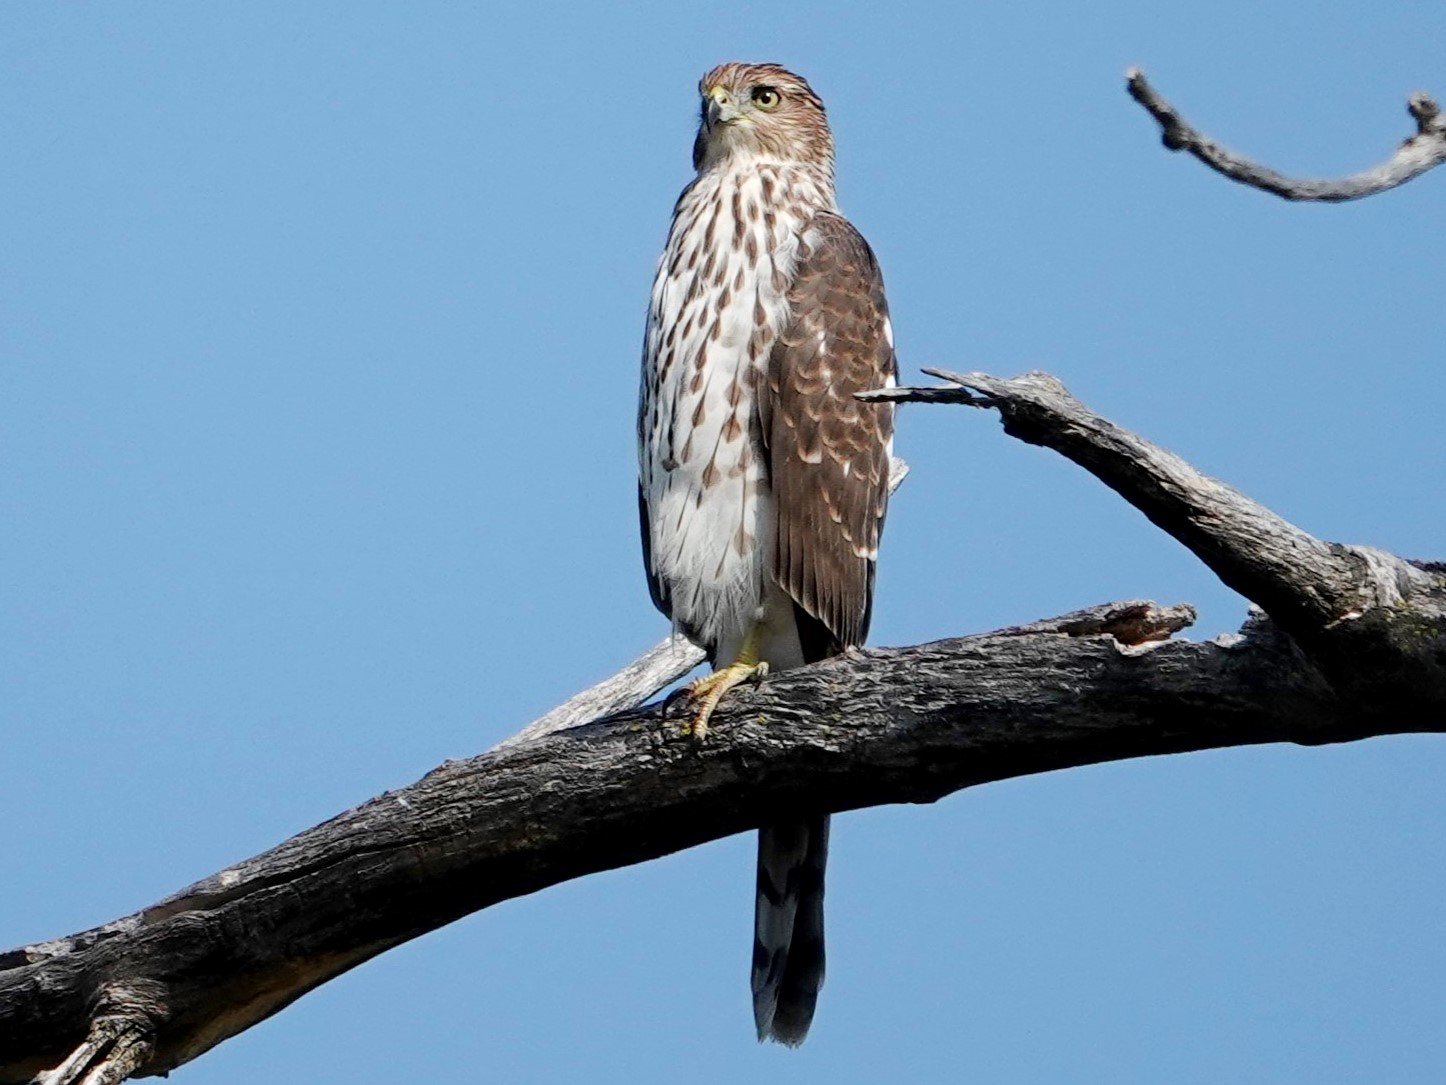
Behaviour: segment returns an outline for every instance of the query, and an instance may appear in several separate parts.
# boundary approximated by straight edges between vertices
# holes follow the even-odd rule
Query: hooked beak
[[[707,89],[703,106],[703,117],[705,126],[710,130],[721,124],[731,123],[740,116],[741,112],[732,94],[724,87],[716,85]]]

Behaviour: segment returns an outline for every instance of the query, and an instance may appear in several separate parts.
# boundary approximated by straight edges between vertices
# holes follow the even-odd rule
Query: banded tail
[[[825,976],[824,895],[829,825],[828,815],[814,815],[798,821],[775,824],[759,830],[752,978],[754,1014],[759,1041],[771,1039],[789,1046],[798,1046],[806,1037]]]

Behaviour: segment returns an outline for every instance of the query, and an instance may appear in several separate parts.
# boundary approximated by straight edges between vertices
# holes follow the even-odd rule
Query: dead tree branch
[[[1225,148],[1186,122],[1171,104],[1161,97],[1137,67],[1127,73],[1127,92],[1160,124],[1163,144],[1172,151],[1186,151],[1227,178],[1293,201],[1341,202],[1363,198],[1397,187],[1446,161],[1446,122],[1436,101],[1422,91],[1411,96],[1406,107],[1418,126],[1416,134],[1405,140],[1389,160],[1373,168],[1339,179],[1292,179]]]
[[[1312,657],[1337,689],[1350,688],[1361,707],[1372,704],[1390,714],[1425,710],[1421,722],[1433,730],[1446,714],[1446,581],[1434,567],[1407,561],[1378,549],[1321,541],[1232,488],[1198,471],[1179,457],[1093,413],[1053,377],[1039,372],[1008,380],[977,373],[959,375],[937,369],[925,371],[952,383],[944,388],[879,390],[860,395],[871,400],[954,402],[999,410],[1007,434],[1058,452],[1089,471],[1189,549],[1231,587],[1258,605]]]
[[[705,653],[680,636],[668,636],[616,674],[583,691],[531,723],[498,745],[498,750],[576,726],[609,714],[637,706],[655,693],[690,673],[705,660]]]
[[[152,1044],[141,1074],[168,1072],[376,953],[484,907],[573,877],[649,859],[758,825],[791,805],[840,810],[881,803],[928,802],[974,783],[1119,758],[1266,741],[1319,742],[1349,726],[1349,712],[1300,652],[1265,625],[1234,645],[1162,641],[1130,646],[1105,630],[1119,627],[1132,642],[1142,627],[1160,633],[1188,617],[1132,603],[1010,631],[905,649],[869,651],[777,677],[724,702],[707,743],[697,743],[649,708],[443,766],[409,788],[384,795],[131,916],[92,931],[0,955],[0,1082],[19,1082],[97,1043],[96,999],[122,982],[145,984],[154,994],[144,1015],[122,1021]]]
[[[999,632],[910,648],[864,651],[774,677],[723,702],[707,743],[687,738],[655,708],[630,711],[446,764],[403,791],[387,793],[148,908],[97,929],[0,954],[0,1083],[22,1082],[55,1066],[46,1082],[109,1081],[168,1072],[282,1008],[306,992],[380,952],[491,904],[593,872],[647,860],[761,824],[796,806],[835,811],[887,803],[928,802],[977,783],[1129,757],[1277,741],[1316,744],[1390,733],[1446,730],[1446,581],[1439,572],[1377,552],[1320,542],[1156,446],[1098,417],[1043,374],[1008,381],[972,374],[941,390],[871,392],[873,398],[952,400],[997,407],[1009,433],[1058,450],[1103,479],[1248,595],[1281,611],[1279,623],[1258,615],[1239,636],[1201,644],[1166,639],[1194,617],[1190,609],[1119,603]],[[625,701],[669,671],[645,665],[607,696]]]

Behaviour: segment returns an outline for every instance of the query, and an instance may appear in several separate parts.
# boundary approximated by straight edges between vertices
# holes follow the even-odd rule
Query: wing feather
[[[794,277],[788,288],[788,320],[772,350],[766,386],[765,439],[778,522],[773,563],[773,575],[804,613],[825,627],[834,651],[863,642],[869,623],[878,542],[886,510],[893,425],[891,405],[860,403],[853,393],[882,386],[895,376],[896,364],[881,273],[871,248],[847,220],[834,213],[819,213],[802,234]]]

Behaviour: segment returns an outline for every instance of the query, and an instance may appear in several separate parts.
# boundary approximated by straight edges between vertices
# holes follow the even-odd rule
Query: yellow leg
[[[693,711],[686,731],[697,741],[706,738],[709,721],[719,702],[726,693],[746,681],[760,679],[768,673],[768,664],[758,659],[759,626],[753,626],[746,636],[735,660],[688,685],[688,699]]]

